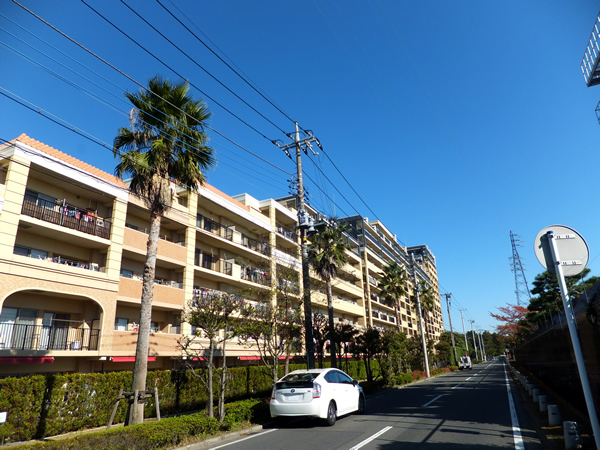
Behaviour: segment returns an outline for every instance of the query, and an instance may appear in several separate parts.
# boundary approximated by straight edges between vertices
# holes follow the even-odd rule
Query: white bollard
[[[565,449],[570,450],[581,448],[580,447],[581,440],[579,435],[577,423],[572,421],[564,421],[563,424]]]
[[[540,395],[538,399],[539,401],[539,408],[540,412],[544,412],[548,411],[547,395]]]
[[[561,419],[559,410],[557,405],[549,404],[548,407],[548,416],[549,426],[557,426],[561,424]]]
[[[534,389],[532,390],[533,402],[536,403],[537,403],[539,398],[540,392],[540,390],[538,389]]]

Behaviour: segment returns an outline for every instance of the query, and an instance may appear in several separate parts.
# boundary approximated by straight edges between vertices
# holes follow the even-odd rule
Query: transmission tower
[[[517,247],[522,247],[519,236],[510,231],[510,235],[512,250],[512,257],[510,259],[511,270],[515,276],[515,292],[518,306],[522,306],[526,302],[525,307],[531,299],[531,294],[529,290],[522,262],[518,252]]]

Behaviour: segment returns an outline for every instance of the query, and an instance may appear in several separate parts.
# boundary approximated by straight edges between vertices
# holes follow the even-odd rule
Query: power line
[[[186,78],[147,49],[100,13],[89,5],[83,0],[80,1],[127,38],[164,66],[170,70],[182,79],[185,80]],[[196,89],[203,95],[232,116],[265,139],[270,140],[262,133],[235,114],[194,84],[188,81],[188,83]],[[148,89],[147,88],[105,60],[89,50],[85,47],[48,23],[44,20],[39,18],[45,23],[98,59],[128,78],[128,79],[144,89]],[[16,0],[11,1],[16,2]]]
[[[250,87],[256,92],[265,100],[289,120],[294,123],[296,122],[292,118],[276,105],[267,97],[251,83],[230,65],[225,61],[201,39],[194,33],[184,24],[170,11],[159,1],[161,0],[156,0],[159,5],[164,9],[193,36],[224,64],[232,71]],[[181,13],[180,9],[171,2],[170,3],[174,5],[177,10]],[[186,18],[185,14],[182,13]]]
[[[139,18],[170,44],[178,50],[195,65],[202,70],[215,81],[238,99],[256,113],[280,131],[285,134],[283,130],[242,98],[200,64],[196,60],[192,58],[178,46],[145,19],[136,11],[123,0],[120,1]],[[84,0],[80,1],[88,6]],[[263,137],[267,137],[263,135]]]

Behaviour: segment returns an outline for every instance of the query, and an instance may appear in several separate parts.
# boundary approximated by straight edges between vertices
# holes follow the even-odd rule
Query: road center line
[[[428,406],[443,396],[443,395],[444,394],[440,395],[431,400],[425,404],[420,407],[426,407]]]
[[[525,449],[523,441],[521,434],[517,415],[515,407],[505,366],[504,367],[505,381],[507,390],[509,405],[512,426],[515,450],[523,450]]]
[[[209,450],[214,450],[218,449],[244,441],[252,438],[266,434],[278,430],[276,429],[272,429],[266,431],[249,436],[246,437],[242,439],[236,440],[232,442],[215,447],[210,448]]]
[[[350,448],[349,450],[357,450],[367,444],[374,440],[378,437],[386,432],[393,427],[391,426],[387,426],[375,434],[364,440],[358,444]]]

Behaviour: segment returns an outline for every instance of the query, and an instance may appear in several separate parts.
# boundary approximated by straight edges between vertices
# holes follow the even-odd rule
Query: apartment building
[[[89,372],[132,369],[137,338],[143,268],[148,236],[149,214],[143,202],[128,192],[127,185],[119,179],[25,135],[0,147],[0,375],[53,372]],[[272,298],[269,294],[278,282],[277,272],[283,267],[290,267],[300,273],[299,239],[295,230],[297,215],[294,198],[258,200],[246,194],[231,197],[206,183],[196,194],[173,187],[174,204],[162,219],[156,266],[148,369],[167,369],[176,367],[181,353],[177,343],[192,332],[191,326],[180,321],[187,301],[208,291],[235,292],[246,290],[246,301],[258,304]],[[348,233],[348,262],[333,285],[335,320],[360,326],[395,326],[392,310],[377,301],[376,279],[394,247],[395,239],[381,224],[356,219],[364,233]],[[395,244],[406,264],[411,253],[420,255],[419,273],[437,287],[435,259],[425,246],[406,248]],[[312,309],[326,314],[327,302],[323,283],[311,274]],[[227,350],[233,364],[242,364],[257,357],[254,351],[233,341]],[[409,306],[403,310],[402,329],[411,335],[419,331]],[[432,318],[431,331],[438,334],[443,327],[440,308],[439,319]],[[296,309],[302,294],[302,276],[297,276]],[[391,242],[381,241],[380,231]]]
[[[363,270],[365,309],[365,323],[370,326],[376,327],[382,330],[387,329],[397,329],[407,334],[407,336],[420,335],[418,314],[413,303],[409,299],[415,295],[415,282],[423,281],[430,286],[435,294],[434,310],[424,318],[424,326],[431,339],[437,339],[444,330],[435,258],[427,246],[405,247],[398,242],[397,237],[386,228],[384,224],[379,221],[371,221],[361,216],[352,216],[339,219],[345,225],[348,233],[359,243]],[[382,301],[379,280],[384,272],[384,268],[391,262],[395,262],[405,268],[408,277],[407,288],[407,296],[400,302],[399,315],[400,320],[398,324],[395,308]]]

